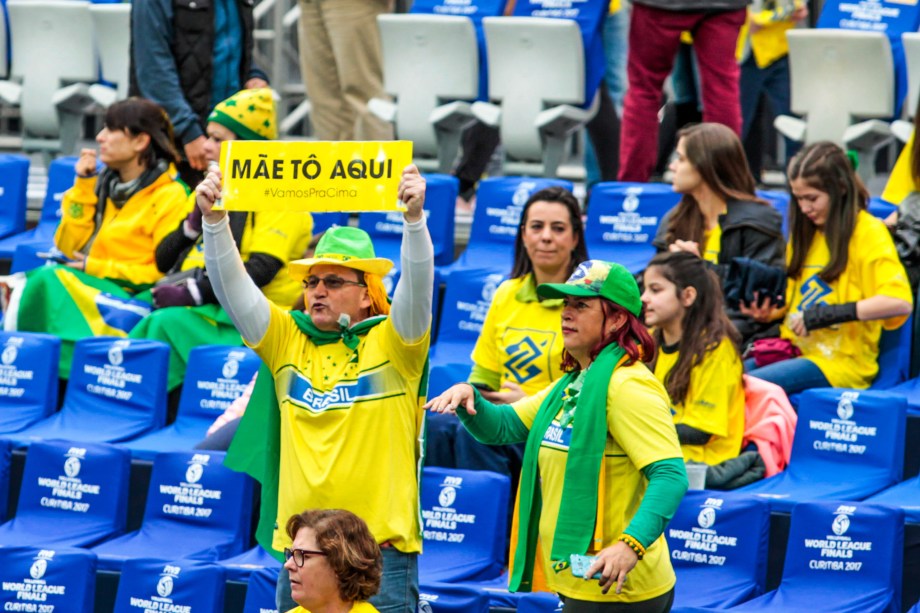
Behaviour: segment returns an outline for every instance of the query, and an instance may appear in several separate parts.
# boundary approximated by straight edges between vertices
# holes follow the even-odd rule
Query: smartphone
[[[576,554],[571,554],[570,556],[571,570],[573,575],[577,577],[585,577],[586,572],[593,562],[597,559],[596,556],[588,556]],[[590,578],[600,580],[602,577],[600,570]]]
[[[37,252],[36,256],[40,258],[62,264],[65,264],[71,261],[70,259],[66,257],[63,253],[57,252]]]

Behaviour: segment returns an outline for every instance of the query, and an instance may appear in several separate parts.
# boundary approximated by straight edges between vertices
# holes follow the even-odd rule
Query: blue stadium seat
[[[252,572],[249,578],[243,608],[243,613],[279,613],[275,604],[275,596],[278,573],[278,569],[261,568]]]
[[[706,607],[725,608],[743,602],[765,592],[770,523],[770,509],[766,502],[755,497],[732,492],[688,491],[665,532],[677,580],[674,604],[676,612],[682,607]]]
[[[734,611],[780,611],[792,613],[812,613],[816,611],[833,611],[837,613],[899,613],[901,601],[904,517],[900,509],[854,502],[799,503],[792,511],[789,539],[781,582],[778,589],[727,610]]]
[[[783,235],[788,237],[788,211],[790,203],[790,196],[788,191],[768,190],[756,190],[756,195],[761,198],[770,202],[777,211],[781,214],[782,220],[782,229]]]
[[[99,558],[99,568],[103,570],[119,570],[126,560],[138,558],[152,558],[162,560],[185,558],[213,561],[238,555],[249,541],[252,489],[251,479],[245,474],[232,471],[222,465],[224,452],[167,452],[159,454],[154,461],[142,525],[139,530],[101,544],[93,549]]]
[[[242,394],[261,364],[260,358],[250,349],[243,347],[219,346],[198,346],[191,350],[180,398],[175,422],[169,426],[133,440],[120,444],[132,452],[135,459],[152,460],[158,452],[190,450],[205,437],[208,429],[219,415],[223,413],[232,402]]]
[[[920,524],[920,476],[918,476],[888,488],[871,497],[867,498],[865,502],[886,505],[903,509],[907,523]]]
[[[256,546],[238,555],[216,562],[227,570],[227,579],[231,581],[245,581],[255,572],[261,570],[268,570],[277,575],[282,566],[281,562],[274,558],[260,546]]]
[[[125,532],[130,473],[130,454],[125,450],[106,444],[89,444],[66,441],[35,442],[28,450],[16,514],[10,521],[0,526],[0,546],[13,545],[35,545],[52,548],[61,546],[86,547],[94,545],[106,539],[120,535]]]
[[[871,197],[868,204],[868,212],[879,219],[883,220],[889,216],[892,213],[898,210],[898,206],[883,200],[879,197]]]
[[[437,174],[424,174],[427,184],[424,210],[427,216],[427,223],[434,248],[435,264],[439,266],[450,265],[454,260],[454,251],[455,205],[459,187],[458,178],[449,175]],[[376,256],[391,259],[399,268],[400,262],[400,247],[402,239],[403,212],[390,212],[386,213],[360,213],[358,226],[371,236]]]
[[[891,390],[909,379],[912,354],[913,320],[911,316],[903,325],[894,330],[883,330],[879,341],[878,373],[870,388],[874,390]]]
[[[919,602],[913,606],[908,612],[909,613],[920,613],[920,602]]]
[[[517,613],[562,613],[563,609],[561,600],[554,594],[536,592],[538,593],[523,594],[518,601]]]
[[[47,190],[43,202],[40,220],[35,227],[15,235],[0,239],[0,259],[12,259],[17,245],[24,242],[37,243],[41,245],[43,251],[52,248],[54,236],[60,217],[60,208],[64,192],[73,186],[75,178],[74,166],[78,158],[74,156],[56,158],[49,164]]]
[[[429,583],[421,582],[419,588],[419,611],[435,613],[488,613],[490,609],[489,598],[484,592],[473,588],[445,583]]]
[[[634,274],[642,271],[657,251],[652,243],[661,220],[668,211],[678,204],[682,195],[676,193],[670,185],[654,183],[626,183],[606,182],[595,185],[591,192],[585,227],[585,238],[590,258],[620,263]]]
[[[3,548],[0,569],[0,611],[77,611],[84,612],[93,611],[95,591],[96,556],[88,551],[74,548],[58,547],[47,549],[29,546]],[[26,587],[20,591],[16,586]]]
[[[502,573],[505,550],[510,481],[507,476],[489,472],[428,467],[423,470],[421,490],[421,503],[424,541],[424,553],[419,558],[419,578],[424,583],[475,581],[497,578]]]
[[[782,473],[745,487],[739,491],[760,496],[770,501],[773,510],[788,512],[796,502],[835,499],[862,500],[899,482],[903,471],[906,400],[885,392],[826,388],[806,391],[801,395],[798,423],[789,465]]]
[[[572,191],[571,182],[552,179],[521,177],[497,177],[482,180],[477,191],[477,205],[474,213],[467,247],[454,264],[449,267],[449,275],[456,271],[471,269],[485,269],[503,274],[509,274],[513,261],[515,240],[523,207],[533,192],[552,186],[560,186]]]
[[[0,154],[0,238],[23,232],[26,226],[27,188],[30,162],[28,158],[22,155],[14,154]]]
[[[72,367],[63,405],[60,411],[22,431],[8,435],[17,445],[25,446],[37,440],[57,438],[86,442],[120,442],[146,433],[163,426],[166,418],[166,382],[169,348],[164,342],[142,339],[122,339],[111,337],[92,337],[75,342]]]
[[[15,246],[10,267],[10,273],[25,272],[44,265],[49,261],[39,256],[40,253],[47,252],[49,248],[47,241],[36,240],[38,241],[27,241],[21,242]]]
[[[315,235],[328,229],[333,226],[348,226],[349,222],[350,214],[346,212],[333,212],[317,213],[311,213],[313,220],[313,234]]]
[[[127,561],[120,578],[115,602],[114,613],[137,613],[141,611],[192,611],[196,613],[224,613],[225,571],[218,565],[196,560],[181,560],[168,562],[153,560],[137,559]]]
[[[432,379],[439,377],[455,382],[465,380],[471,366],[470,354],[481,331],[482,325],[496,289],[504,279],[503,274],[490,269],[468,269],[459,274],[452,274],[447,282],[441,312],[436,345],[432,349],[429,360],[432,368]],[[436,367],[440,370],[445,366],[451,371],[445,375],[435,373]]]
[[[0,434],[12,433],[23,429],[49,416],[57,409],[58,397],[58,365],[61,342],[59,338],[51,335],[25,332],[21,333],[0,332],[0,345],[2,349],[0,356]]]
[[[11,486],[11,468],[12,446],[10,442],[5,440],[0,439],[0,521],[5,521],[8,504],[8,498]]]

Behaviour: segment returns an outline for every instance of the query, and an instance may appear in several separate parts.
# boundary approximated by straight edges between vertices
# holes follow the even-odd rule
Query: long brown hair
[[[766,201],[759,198],[755,195],[756,182],[750,171],[743,147],[737,135],[729,128],[721,124],[711,123],[701,123],[678,131],[678,140],[682,139],[688,161],[696,168],[705,184],[725,202],[732,200],[753,201],[768,205]],[[691,194],[684,194],[669,221],[666,237],[667,244],[680,240],[694,241],[702,246],[705,230],[705,219],[696,199]]]
[[[850,241],[854,231],[858,212],[867,209],[869,194],[863,183],[854,171],[852,163],[844,151],[834,143],[823,141],[806,146],[791,160],[788,169],[788,181],[802,180],[811,187],[827,194],[829,198],[829,210],[823,228],[830,254],[830,262],[817,274],[826,284],[835,281],[847,267]],[[791,194],[789,210],[791,246],[791,256],[787,274],[791,278],[797,278],[801,274],[807,254],[818,228],[800,209],[795,195]]]
[[[527,222],[529,208],[536,202],[540,201],[562,205],[568,210],[570,224],[574,235],[577,239],[577,244],[573,250],[566,275],[571,275],[579,264],[588,259],[588,255],[580,206],[574,195],[563,187],[550,187],[538,191],[532,194],[523,207],[515,241],[514,261],[511,273],[511,278],[519,278],[533,272],[533,264],[525,248],[522,235]]]
[[[675,285],[675,291],[678,297],[688,286],[696,289],[696,299],[684,312],[681,323],[683,332],[679,344],[679,356],[674,366],[665,378],[664,385],[674,405],[683,403],[688,394],[692,370],[703,361],[707,353],[717,348],[724,338],[729,338],[737,351],[741,342],[741,336],[724,311],[720,280],[701,258],[687,252],[660,253],[649,262],[648,269],[654,268],[667,280]],[[659,347],[664,344],[663,331],[659,327],[652,335]],[[653,369],[658,357],[657,351],[651,365]]]
[[[649,334],[647,329],[637,317],[622,307],[605,298],[599,298],[604,318],[603,330],[608,320],[620,314],[626,317],[624,324],[613,330],[599,341],[591,351],[589,355],[592,362],[607,345],[614,343],[623,348],[629,358],[624,365],[630,365],[640,360],[646,363],[653,359],[655,352],[655,342]],[[570,372],[580,368],[579,364],[568,351],[564,349],[562,360],[561,371]]]

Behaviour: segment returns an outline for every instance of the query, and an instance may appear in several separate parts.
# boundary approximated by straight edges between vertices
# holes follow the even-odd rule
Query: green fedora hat
[[[312,267],[321,264],[339,265],[369,273],[385,276],[395,265],[389,259],[376,257],[370,236],[363,230],[348,226],[335,226],[325,232],[318,243],[312,258],[295,260],[289,263],[289,275],[300,282],[309,275]]]
[[[597,260],[589,260],[580,264],[565,283],[543,283],[537,289],[538,295],[544,298],[562,298],[566,296],[575,296],[593,298],[603,297],[624,308],[629,312],[638,317],[642,307],[639,289],[634,277],[626,268],[619,264]]]

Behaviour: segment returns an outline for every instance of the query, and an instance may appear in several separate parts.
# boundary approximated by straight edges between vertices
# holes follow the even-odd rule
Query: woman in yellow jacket
[[[95,138],[100,145],[98,157],[105,166],[97,175],[97,152],[93,149],[83,149],[76,165],[77,177],[74,186],[63,196],[61,222],[55,237],[56,246],[71,260],[66,264],[94,276],[127,282],[134,285],[152,284],[162,276],[155,263],[155,250],[160,241],[176,227],[188,211],[187,189],[176,177],[174,165],[178,160],[173,138],[173,130],[165,111],[153,102],[138,97],[114,103],[106,112],[104,127]]]

